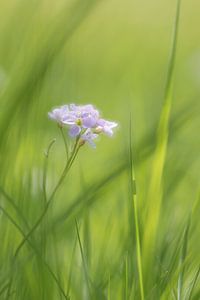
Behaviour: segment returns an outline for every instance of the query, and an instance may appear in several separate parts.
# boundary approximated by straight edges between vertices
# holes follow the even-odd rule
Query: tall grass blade
[[[133,202],[134,214],[135,229],[136,241],[137,258],[137,262],[139,278],[140,294],[141,300],[144,300],[144,293],[143,274],[142,265],[141,246],[140,238],[139,225],[138,213],[137,202],[137,197],[136,184],[134,172],[133,158],[132,147],[132,132],[131,115],[130,118],[130,138],[129,142],[130,148],[130,163],[131,179],[132,185],[131,183],[132,188],[131,189]]]
[[[180,267],[180,271],[178,280],[177,293],[177,299],[180,300],[182,299],[182,292],[184,279],[185,265],[185,261],[187,254],[188,238],[189,234],[190,222],[190,217],[187,223],[186,227],[184,231],[182,246],[180,258],[180,264],[179,262]]]
[[[153,262],[155,257],[156,239],[157,233],[161,210],[162,196],[162,182],[167,151],[169,130],[169,125],[172,102],[173,83],[173,79],[176,53],[178,32],[179,19],[180,11],[180,6],[181,0],[177,0],[177,4],[174,28],[171,51],[169,59],[168,69],[165,89],[164,96],[164,101],[161,113],[157,131],[155,151],[154,150],[152,165],[152,170],[147,198],[147,203],[148,207],[149,207],[145,224],[145,229],[143,241],[143,247],[144,251],[143,255],[145,268],[145,282],[151,281],[152,277],[149,275],[153,273]]]
[[[87,293],[87,298],[92,296],[91,293],[90,284],[90,280],[88,276],[88,270],[85,257],[82,244],[80,236],[78,223],[76,219],[75,218],[76,229],[78,241],[81,255],[83,266],[85,280],[86,282],[87,290],[86,295]]]
[[[128,300],[129,290],[129,278],[128,274],[129,276],[128,269],[128,253],[125,259],[125,300]]]
[[[70,299],[70,290],[72,278],[73,268],[74,261],[75,257],[75,253],[77,242],[77,237],[74,242],[74,245],[73,246],[71,258],[69,272],[68,280],[67,289],[67,295]]]
[[[192,300],[194,290],[198,280],[200,272],[200,265],[194,277],[191,288],[190,289],[189,294],[187,299],[190,300]]]
[[[110,273],[108,277],[108,281],[107,294],[107,300],[111,300],[111,282]]]

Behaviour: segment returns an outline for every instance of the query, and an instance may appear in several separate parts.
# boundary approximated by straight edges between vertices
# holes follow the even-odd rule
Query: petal
[[[113,131],[110,127],[106,126],[104,126],[103,130],[105,134],[106,134],[111,137],[113,135]]]
[[[48,113],[49,118],[51,118],[53,120],[57,121],[58,123],[62,123],[63,121],[63,117],[64,119],[67,114],[68,110],[68,106],[67,105],[63,105],[65,106],[62,106],[58,108],[53,109],[52,111]]]
[[[55,120],[55,117],[53,113],[52,112],[48,112],[48,117],[53,120]]]
[[[95,126],[97,122],[96,118],[92,117],[93,116],[89,116],[82,119],[82,121],[83,127],[87,128],[91,128]]]
[[[119,125],[115,122],[113,122],[107,121],[106,124],[106,126],[109,126],[110,128],[114,128],[118,126]]]
[[[69,135],[72,137],[75,137],[76,136],[80,133],[81,129],[78,125],[75,125],[71,126],[71,127],[69,131]]]
[[[95,134],[89,129],[87,129],[84,134],[82,134],[81,138],[89,143],[91,147],[96,148],[96,146],[94,142],[92,141],[99,136],[97,135],[99,134]]]
[[[68,112],[69,110],[69,106],[68,105],[64,105],[60,108],[62,108],[63,112]]]
[[[76,124],[76,119],[71,117],[72,116],[65,116],[62,121],[63,123],[68,125],[72,125]]]
[[[99,126],[104,127],[106,124],[106,120],[102,119],[99,119],[97,123]]]
[[[77,106],[75,104],[71,104],[70,103],[69,108],[71,111],[76,111],[77,110]]]
[[[89,104],[82,106],[82,110],[83,109],[87,111],[91,111],[95,109],[94,108],[93,105]]]
[[[111,127],[109,128],[114,128],[118,126],[118,124],[116,122],[106,121],[106,126]]]
[[[96,144],[92,141],[94,140],[88,140],[88,142],[92,148],[96,148]]]

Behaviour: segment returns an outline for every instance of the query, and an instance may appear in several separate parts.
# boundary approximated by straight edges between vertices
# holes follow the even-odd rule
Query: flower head
[[[63,105],[65,106],[62,106],[58,108],[53,109],[51,113],[50,111],[48,114],[49,118],[57,122],[58,124],[63,125],[63,121],[65,117],[68,113],[69,111],[68,105]]]
[[[108,135],[108,136],[112,136],[113,134],[113,128],[117,127],[119,125],[115,122],[113,122],[102,119],[99,119],[97,124],[98,124],[97,128],[96,129],[97,131],[101,131]]]
[[[119,125],[115,122],[111,122],[101,118],[98,110],[94,106],[90,104],[86,105],[79,105],[72,104],[63,106],[57,108],[48,114],[50,118],[58,122],[61,126],[65,125],[69,127],[69,136],[74,137],[80,138],[83,143],[88,142],[92,147],[96,147],[93,140],[97,138],[99,134],[103,132],[109,136],[113,136],[113,129]]]

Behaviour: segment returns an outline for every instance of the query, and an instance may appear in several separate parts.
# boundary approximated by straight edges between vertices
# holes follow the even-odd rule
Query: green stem
[[[30,237],[40,224],[46,214],[51,203],[58,189],[62,183],[68,172],[74,161],[79,149],[79,147],[77,147],[78,139],[77,139],[73,150],[71,155],[68,161],[67,162],[65,167],[62,173],[60,178],[57,183],[52,193],[49,198],[48,202],[47,202],[45,207],[44,210],[35,224],[31,229],[28,234],[24,238],[16,249],[14,257],[17,257],[22,247],[25,243]]]
[[[51,148],[55,142],[56,140],[57,139],[53,139],[50,143],[47,149],[44,154],[45,154],[44,168],[43,175],[43,183],[42,185],[43,189],[44,201],[45,206],[47,202],[46,186],[47,173],[48,165],[48,159]]]
[[[68,144],[67,143],[66,137],[63,131],[63,127],[61,127],[59,126],[64,143],[65,147],[65,148],[67,159],[69,158]]]
[[[77,155],[80,148],[80,147],[78,144],[79,140],[79,136],[78,136],[75,143],[70,157],[67,161],[66,165],[55,187],[50,196],[48,201],[47,201],[44,209],[37,221],[20,243],[15,251],[13,259],[13,265],[15,265],[16,259],[19,254],[19,253],[26,242],[27,241],[28,241],[31,236],[35,231],[41,223],[43,219],[47,213],[50,205],[58,189],[62,183],[71,167]],[[13,276],[13,272],[12,275],[8,285],[8,287],[6,299],[8,300],[10,295],[11,285],[12,287]],[[44,185],[43,188],[44,190]]]

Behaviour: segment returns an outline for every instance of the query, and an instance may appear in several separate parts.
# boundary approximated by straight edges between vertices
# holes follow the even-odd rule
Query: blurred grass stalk
[[[133,202],[134,210],[135,228],[136,240],[137,258],[137,264],[138,268],[139,280],[140,290],[141,300],[143,300],[145,299],[144,295],[144,291],[143,274],[142,266],[141,249],[140,237],[139,228],[138,212],[137,203],[137,195],[133,193]]]
[[[150,275],[153,271],[153,266],[155,257],[156,249],[156,241],[158,229],[159,221],[161,213],[161,209],[163,190],[162,182],[167,151],[168,143],[169,125],[172,102],[173,94],[173,81],[175,62],[177,44],[178,30],[180,11],[181,0],[177,0],[177,4],[173,35],[171,52],[170,54],[168,68],[165,91],[164,96],[164,101],[163,106],[160,117],[157,133],[155,149],[153,156],[152,167],[152,171],[147,198],[148,211],[146,220],[143,241],[143,261],[145,269],[144,272],[145,280],[145,284],[148,285],[151,280],[152,276]]]
[[[178,279],[177,294],[177,300],[181,300],[182,298],[182,292],[184,279],[185,267],[185,263],[187,255],[188,241],[190,225],[190,216],[187,222],[186,226],[184,230],[183,237],[182,247],[180,255],[180,260],[179,264],[180,266],[180,270]]]
[[[133,155],[132,146],[132,130],[131,115],[130,118],[130,138],[129,143],[130,151],[130,162],[131,182],[131,191],[133,204],[134,214],[135,234],[136,243],[137,263],[139,282],[140,294],[141,300],[144,300],[144,292],[143,275],[142,264],[141,249],[140,236],[139,225],[139,221],[137,203],[137,198],[136,183],[134,171]],[[128,294],[127,291],[128,290],[126,287],[126,295]],[[126,276],[127,280],[125,281],[128,281],[128,276]],[[128,299],[128,298],[129,297],[125,298]]]

